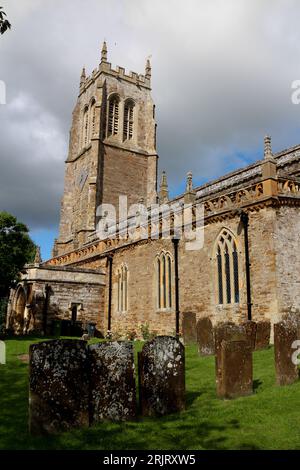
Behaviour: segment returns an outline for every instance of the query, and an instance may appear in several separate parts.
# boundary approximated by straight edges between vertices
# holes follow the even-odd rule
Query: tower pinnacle
[[[84,84],[86,80],[86,76],[85,67],[83,67],[81,76],[80,81],[80,86],[81,88]]]
[[[272,155],[271,138],[270,136],[265,136],[264,141],[264,158],[272,158],[273,154]]]
[[[146,79],[150,79],[151,77],[151,68],[150,59],[147,59],[145,69],[145,77]]]
[[[167,180],[167,176],[165,171],[162,172],[162,173],[160,185],[159,198],[160,203],[168,202],[169,198],[168,185]]]
[[[107,45],[105,40],[103,43],[103,44],[101,52],[101,63],[103,62],[107,62]]]

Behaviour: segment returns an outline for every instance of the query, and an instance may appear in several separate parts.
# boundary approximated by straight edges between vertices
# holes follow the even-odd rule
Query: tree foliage
[[[6,16],[7,16],[5,12],[3,11],[3,7],[0,7],[0,33],[1,35],[5,33],[7,30],[11,28],[11,25],[9,21],[7,20]]]
[[[8,294],[9,288],[15,284],[18,280],[20,270],[24,267],[25,264],[33,261],[36,251],[36,247],[32,240],[30,239],[27,226],[22,223],[18,222],[14,216],[6,212],[0,212],[0,297],[4,297]]]

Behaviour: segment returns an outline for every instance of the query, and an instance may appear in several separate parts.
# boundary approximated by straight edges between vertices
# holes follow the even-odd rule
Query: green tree
[[[30,239],[27,226],[22,223],[18,222],[14,216],[6,212],[0,212],[0,298],[7,297],[9,290],[18,280],[20,271],[23,268],[25,264],[33,261],[36,251],[36,247],[32,240]]]
[[[7,16],[5,12],[3,11],[3,7],[0,7],[0,33],[1,35],[5,33],[7,30],[11,28],[11,25],[9,21],[7,20],[6,16]]]

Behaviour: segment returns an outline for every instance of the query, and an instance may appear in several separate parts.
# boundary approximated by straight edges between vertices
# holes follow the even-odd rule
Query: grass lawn
[[[254,353],[254,395],[234,400],[220,400],[216,398],[215,389],[214,357],[203,358],[198,356],[196,346],[186,347],[186,394],[187,408],[184,412],[157,419],[148,418],[122,424],[104,423],[93,427],[76,430],[57,436],[34,438],[28,434],[28,365],[20,360],[17,356],[28,352],[29,344],[39,339],[7,339],[7,365],[0,365],[0,449],[96,449],[103,450],[172,449],[176,450],[217,449],[300,449],[300,382],[289,386],[281,387],[275,386],[273,348]],[[141,343],[136,343],[136,349],[141,348]]]

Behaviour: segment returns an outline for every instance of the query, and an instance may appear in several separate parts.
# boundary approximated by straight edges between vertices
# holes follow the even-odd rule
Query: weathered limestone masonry
[[[150,93],[151,89],[151,67],[148,60],[144,76],[132,72],[127,76],[124,68],[118,67],[115,71],[107,60],[107,51],[105,42],[101,54],[101,62],[98,69],[94,70],[90,77],[86,77],[84,69],[81,78],[79,96],[74,110],[70,138],[69,154],[66,162],[65,187],[61,210],[60,233],[54,248],[54,254],[62,254],[73,250],[89,241],[89,236],[95,231],[97,206],[107,202],[118,208],[118,195],[128,196],[128,204],[138,204],[142,198],[146,205],[156,201],[156,189],[157,157],[156,148],[154,106]],[[126,122],[129,105],[132,106],[132,114]]]
[[[7,327],[20,334],[36,331],[46,331],[49,335],[53,319],[71,319],[75,307],[76,311],[76,320],[84,322],[94,322],[101,331],[105,326],[101,323],[103,319],[104,303],[104,288],[105,284],[103,271],[68,267],[61,267],[30,265],[27,269],[22,282],[18,287],[16,293],[11,297],[7,317]]]
[[[198,320],[208,316],[214,325],[223,322],[243,323],[249,319],[258,322],[270,322],[272,342],[274,325],[289,310],[300,312],[299,251],[300,221],[300,145],[275,154],[272,153],[270,138],[266,136],[261,160],[194,189],[192,175],[188,173],[185,193],[169,200],[166,172],[162,177],[157,195],[157,164],[154,107],[150,92],[151,70],[149,61],[143,76],[132,73],[127,75],[121,67],[114,70],[107,61],[107,52],[105,44],[102,50],[100,67],[88,78],[82,73],[78,100],[73,115],[69,153],[66,163],[65,187],[61,210],[60,235],[54,246],[53,258],[43,263],[39,259],[34,267],[25,267],[22,281],[11,293],[7,324],[19,333],[42,327],[45,305],[50,306],[47,321],[56,317],[70,319],[73,305],[78,305],[77,317],[95,321],[104,336],[108,329],[139,330],[139,324],[149,323],[149,330],[164,334],[175,334],[176,292],[179,296],[180,329],[184,312],[193,312]],[[98,239],[96,228],[99,220],[103,221],[111,228],[110,220],[105,213],[95,214],[100,203],[117,203],[118,196],[128,196],[128,204],[144,202],[148,208],[148,223],[144,224],[138,221],[137,206],[129,221],[137,228],[135,238],[126,237],[125,230],[116,225],[116,238]],[[175,251],[171,238],[164,236],[163,222],[170,222],[172,237],[175,231],[175,219],[182,215],[184,202],[193,205],[194,216],[191,226],[195,228],[195,210],[201,204],[204,208],[204,246],[200,249],[188,251],[183,237],[179,242],[178,255],[179,289],[177,293],[175,279]],[[156,220],[150,220],[150,207],[151,202],[159,202],[170,208],[176,203],[179,208],[176,214],[171,210],[169,216],[158,215]],[[154,227],[160,233],[157,240],[150,236]],[[246,230],[248,234],[249,265],[246,254]],[[147,239],[137,239],[143,228]],[[73,275],[81,278],[81,282],[74,282]]]

